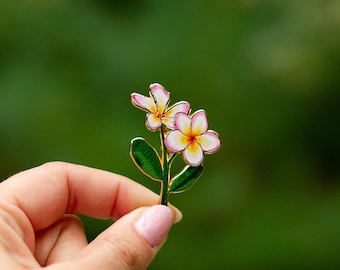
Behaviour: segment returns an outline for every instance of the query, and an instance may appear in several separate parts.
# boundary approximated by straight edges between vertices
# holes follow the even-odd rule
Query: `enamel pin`
[[[146,118],[145,122],[146,126],[150,131],[154,132],[158,131],[160,135],[160,152],[155,149],[152,145],[143,138],[139,137],[132,139],[130,146],[130,156],[138,168],[146,175],[152,179],[161,182],[160,201],[161,204],[167,205],[169,194],[180,193],[185,191],[190,188],[203,173],[203,166],[204,154],[211,154],[217,151],[221,145],[218,133],[212,130],[208,130],[208,123],[206,114],[204,110],[198,110],[192,113],[189,102],[181,101],[169,106],[170,100],[170,94],[161,84],[155,83],[150,85],[149,97],[136,93],[131,93],[131,101],[134,106],[146,112]],[[171,172],[171,167],[174,160],[181,153],[186,164],[182,171],[173,176]]]

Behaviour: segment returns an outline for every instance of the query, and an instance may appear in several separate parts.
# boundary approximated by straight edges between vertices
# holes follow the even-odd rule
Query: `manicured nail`
[[[135,226],[136,231],[148,242],[150,246],[154,247],[160,244],[165,237],[168,233],[173,223],[174,217],[173,213],[167,206],[161,205],[155,205],[147,209],[140,218],[136,221]]]

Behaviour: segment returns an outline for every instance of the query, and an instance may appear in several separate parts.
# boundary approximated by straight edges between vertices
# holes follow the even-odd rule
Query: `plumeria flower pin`
[[[169,194],[183,192],[190,188],[203,173],[203,166],[204,154],[211,154],[217,151],[221,146],[219,136],[214,130],[208,130],[208,123],[206,114],[204,110],[199,110],[191,114],[190,104],[185,101],[180,101],[169,107],[170,99],[170,94],[161,84],[155,83],[150,85],[149,97],[136,93],[131,93],[131,101],[133,105],[146,112],[146,118],[145,123],[147,128],[152,131],[159,131],[161,144],[160,153],[148,142],[144,138],[138,137],[132,140],[130,146],[130,156],[138,168],[146,175],[152,179],[161,182],[160,203],[167,206]],[[183,158],[186,164],[182,171],[175,175],[171,174],[171,166],[176,156],[182,152]]]

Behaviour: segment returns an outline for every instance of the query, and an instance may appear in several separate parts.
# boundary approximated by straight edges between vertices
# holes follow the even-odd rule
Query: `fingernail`
[[[154,247],[160,244],[165,237],[168,233],[173,223],[174,216],[171,210],[167,206],[161,205],[155,205],[147,209],[140,218],[136,221],[135,226],[136,231],[148,242],[150,246]]]

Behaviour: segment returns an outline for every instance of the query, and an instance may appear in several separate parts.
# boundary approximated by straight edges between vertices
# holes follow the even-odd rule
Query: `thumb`
[[[124,216],[117,221],[109,228],[101,234],[85,248],[78,258],[74,261],[75,265],[75,269],[146,269],[156,255],[159,250],[164,243],[168,233],[174,221],[174,215],[171,209],[163,205],[155,205],[150,207],[145,207],[137,209]]]

